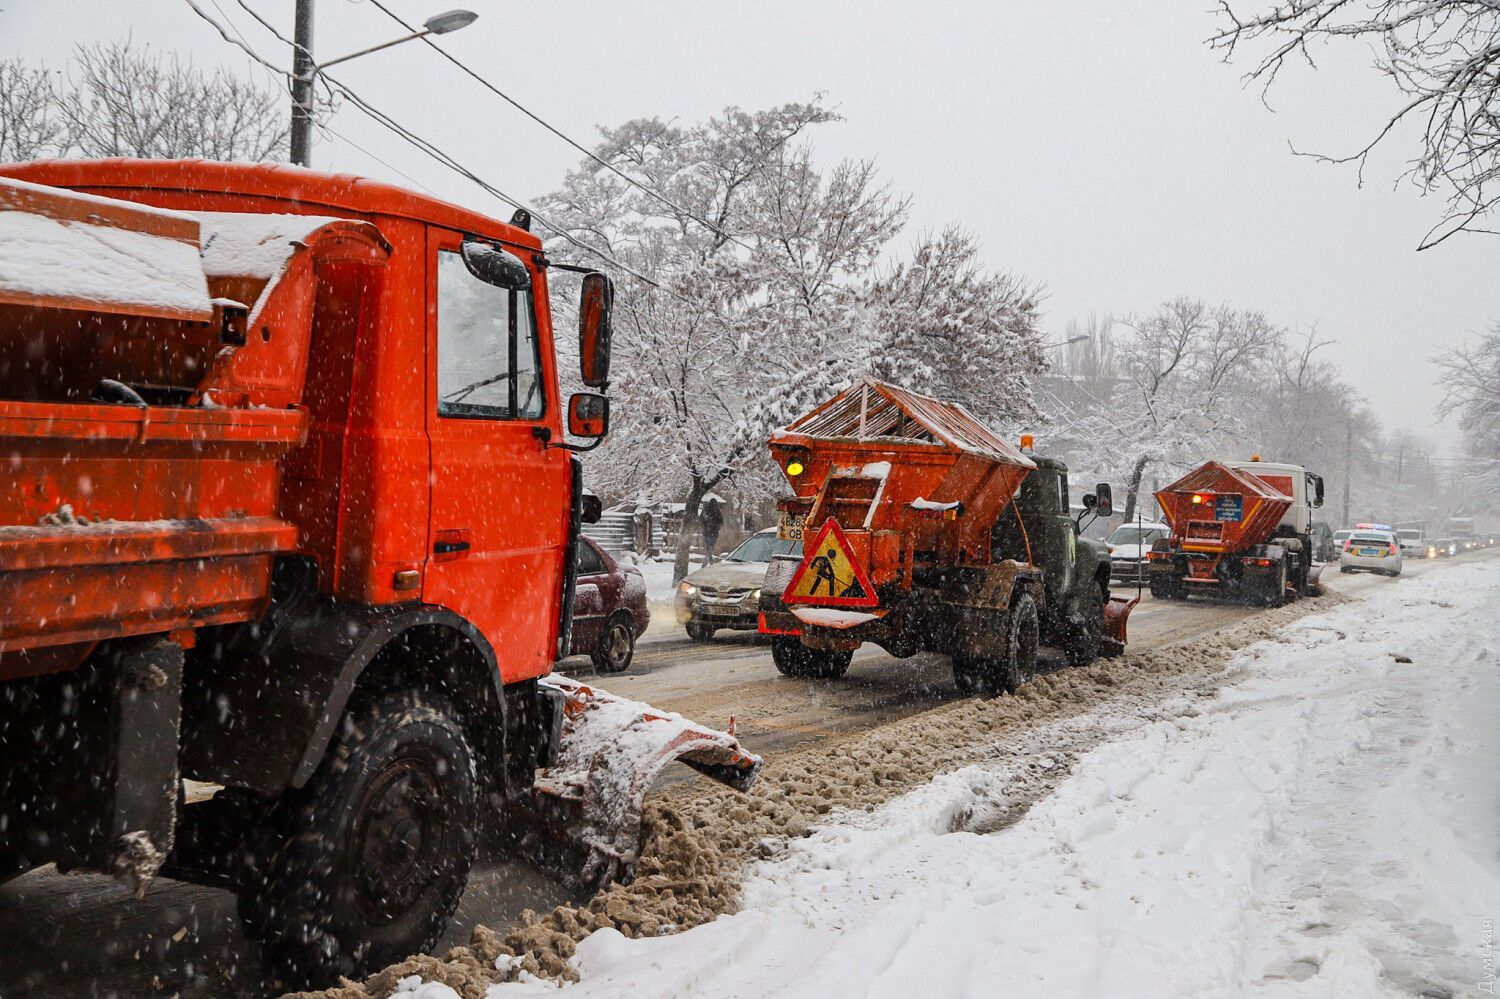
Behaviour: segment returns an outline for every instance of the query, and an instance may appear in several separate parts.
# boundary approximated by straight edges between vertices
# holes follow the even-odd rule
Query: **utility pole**
[[[305,167],[311,166],[312,119],[314,96],[314,75],[316,67],[312,57],[313,33],[313,0],[296,0],[291,92],[292,97],[290,151],[291,163]]]
[[[1349,526],[1349,478],[1353,473],[1353,465],[1355,465],[1355,423],[1346,416],[1344,420],[1344,526]]]

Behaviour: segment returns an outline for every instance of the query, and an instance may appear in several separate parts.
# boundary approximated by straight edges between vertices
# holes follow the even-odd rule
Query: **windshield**
[[[1158,527],[1131,525],[1126,525],[1118,528],[1109,536],[1108,543],[1112,545],[1126,545],[1149,544],[1167,535],[1165,529]]]
[[[792,555],[801,553],[801,541],[779,538],[773,533],[755,535],[745,540],[726,557],[727,561],[744,562],[762,562],[769,563],[774,555]]]
[[[1421,531],[1414,529],[1404,529],[1397,532],[1398,537],[1405,540],[1417,541],[1421,539]]]

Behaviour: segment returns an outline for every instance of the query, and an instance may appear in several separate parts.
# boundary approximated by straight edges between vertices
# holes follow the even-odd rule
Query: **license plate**
[[[803,540],[803,533],[805,516],[794,514],[783,514],[778,527],[778,538],[785,540],[792,540],[799,541]]]
[[[702,605],[701,609],[705,615],[722,617],[725,616],[731,617],[738,616],[741,612],[738,607],[730,605]]]
[[[1372,549],[1361,549],[1356,553],[1362,557],[1376,557],[1383,554],[1382,550]]]

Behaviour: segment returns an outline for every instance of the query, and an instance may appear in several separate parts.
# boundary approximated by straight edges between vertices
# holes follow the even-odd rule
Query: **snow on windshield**
[[[757,534],[745,540],[726,558],[731,561],[744,562],[770,562],[775,555],[800,554],[801,546],[800,541],[779,538],[772,534]]]

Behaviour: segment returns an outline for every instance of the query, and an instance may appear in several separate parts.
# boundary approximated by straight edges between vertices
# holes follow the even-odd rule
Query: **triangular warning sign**
[[[856,560],[848,539],[836,521],[830,517],[819,531],[813,543],[804,548],[804,557],[783,594],[785,604],[865,608],[878,606],[878,597],[865,571]]]

